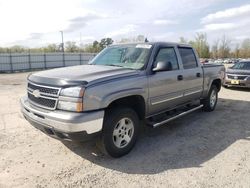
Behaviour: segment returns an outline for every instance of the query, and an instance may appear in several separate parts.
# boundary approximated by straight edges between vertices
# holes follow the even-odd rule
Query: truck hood
[[[65,87],[75,85],[87,85],[99,82],[105,81],[116,78],[138,75],[138,71],[120,67],[116,67],[99,65],[79,65],[81,66],[76,66],[60,68],[43,71],[31,74],[28,78],[29,81],[34,82],[38,84],[42,84],[47,85]]]

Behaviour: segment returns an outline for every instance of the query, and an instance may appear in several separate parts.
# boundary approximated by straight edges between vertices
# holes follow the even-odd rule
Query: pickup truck
[[[94,137],[98,142],[101,149],[112,157],[120,157],[128,153],[134,146],[138,137],[140,127],[146,125],[153,127],[157,127],[201,108],[205,111],[212,111],[215,109],[225,72],[224,65],[201,64],[195,50],[190,45],[162,42],[156,42],[152,43],[146,43],[111,45],[99,53],[89,64],[48,70],[34,73],[29,75],[27,79],[27,95],[20,99],[21,109],[24,116],[33,126],[50,136],[58,139],[76,141],[83,141]]]

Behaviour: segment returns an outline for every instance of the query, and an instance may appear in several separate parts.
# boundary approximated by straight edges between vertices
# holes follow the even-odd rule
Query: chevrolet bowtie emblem
[[[32,94],[37,98],[41,97],[40,96],[40,91],[37,89],[33,91]]]

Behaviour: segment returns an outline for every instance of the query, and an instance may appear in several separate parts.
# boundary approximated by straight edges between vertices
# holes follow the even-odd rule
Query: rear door
[[[183,68],[182,74],[183,78],[183,91],[184,101],[188,102],[189,101],[196,99],[200,99],[203,89],[203,72],[199,62],[198,61],[195,54],[194,50],[190,47],[178,47],[178,49]]]
[[[181,70],[179,65],[176,50],[177,49],[173,46],[160,46],[156,55],[154,61],[155,62],[153,66],[155,66],[156,63],[160,61],[165,62],[171,62],[172,66],[172,70],[168,71],[156,72],[150,75],[149,76],[148,80],[149,88],[149,115],[150,115],[166,110],[175,106],[183,102],[183,84],[181,79],[178,79],[178,76],[182,74],[182,70]]]

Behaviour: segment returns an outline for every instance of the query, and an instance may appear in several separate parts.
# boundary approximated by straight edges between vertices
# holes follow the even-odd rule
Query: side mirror
[[[167,71],[168,71],[172,70],[172,66],[171,62],[166,62],[160,61],[156,63],[156,67],[154,68],[153,69],[154,72]]]

